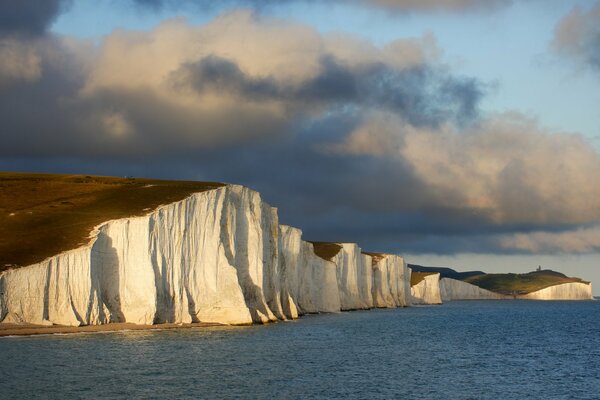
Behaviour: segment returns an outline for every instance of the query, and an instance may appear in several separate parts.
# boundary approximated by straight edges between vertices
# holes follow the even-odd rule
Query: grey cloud
[[[189,85],[199,92],[210,90],[229,93],[255,100],[273,100],[286,102],[290,108],[297,110],[318,104],[328,106],[363,107],[388,110],[400,115],[414,125],[426,125],[435,126],[447,121],[467,121],[475,119],[478,114],[478,105],[484,91],[483,86],[476,80],[456,77],[432,66],[425,65],[399,70],[378,62],[352,69],[343,65],[332,56],[326,55],[321,58],[319,73],[314,77],[298,85],[279,83],[274,79],[269,77],[254,78],[243,73],[237,64],[221,57],[210,56],[192,64],[185,65],[172,76],[178,87]]]
[[[574,8],[571,12],[560,20],[555,29],[553,43],[553,47],[559,54],[564,55],[579,61],[585,65],[587,65],[600,72],[600,0],[589,10],[587,11],[579,7]]]
[[[563,230],[554,232],[542,231],[536,231],[528,233],[515,233],[500,235],[498,239],[502,247],[508,250],[525,253],[596,253],[600,251],[600,225],[591,225],[593,226],[577,227],[575,229]]]
[[[0,2],[0,35],[5,34],[39,35],[45,33],[48,27],[59,14],[70,4],[71,0],[4,0]]]
[[[577,135],[551,134],[519,114],[503,114],[482,119],[477,123],[461,128],[445,125],[437,129],[416,129],[392,115],[375,113],[370,116],[340,143],[330,146],[331,151],[342,154],[371,155],[405,162],[424,185],[430,189],[429,197],[439,204],[453,205],[500,224],[523,223],[560,224],[586,223],[600,220],[600,184],[595,177],[596,171],[600,170],[600,156],[586,140]]]

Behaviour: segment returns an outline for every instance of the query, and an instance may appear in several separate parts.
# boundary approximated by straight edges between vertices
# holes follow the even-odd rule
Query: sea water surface
[[[193,329],[0,338],[0,399],[108,399],[115,398],[138,399],[335,399],[600,399],[600,302],[460,301],[433,306],[306,316],[299,320],[262,326],[201,328]]]

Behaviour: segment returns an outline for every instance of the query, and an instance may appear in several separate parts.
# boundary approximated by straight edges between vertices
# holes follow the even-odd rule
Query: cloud
[[[12,34],[25,35],[37,35],[44,34],[49,26],[57,16],[69,6],[71,0],[5,0],[0,3],[0,35]]]
[[[450,124],[434,129],[407,124],[395,114],[377,112],[370,115],[340,143],[330,144],[326,150],[343,154],[366,155],[394,160],[402,160],[427,189],[427,198],[442,207],[467,210],[499,224],[578,224],[600,220],[600,182],[594,177],[600,169],[600,156],[582,136],[546,132],[533,122],[518,114],[500,114],[460,129]]]
[[[600,70],[600,0],[592,8],[586,11],[580,7],[576,7],[568,14],[561,19],[555,28],[554,37],[552,45],[558,53],[567,57],[577,60],[585,65],[589,66],[596,70]]]
[[[303,81],[295,84],[280,82],[271,77],[253,77],[246,74],[232,61],[219,57],[209,56],[194,63],[187,64],[174,73],[177,86],[192,87],[198,94],[209,93],[226,93],[232,96],[263,102],[283,102],[286,109],[297,110],[328,107],[339,105],[347,107],[374,107],[378,109],[386,109],[401,115],[413,125],[436,125],[451,118],[468,119],[475,117],[477,112],[476,107],[482,95],[482,90],[478,82],[468,79],[459,79],[445,74],[426,65],[404,69],[398,69],[379,62],[363,64],[357,67],[345,65],[339,62],[330,54],[324,53],[318,62],[318,70],[314,75]]]
[[[31,45],[23,46],[21,41],[9,38],[4,38],[0,37],[0,87],[8,83],[16,81],[34,81],[41,76],[41,60],[38,49]]]
[[[452,10],[463,11],[472,9],[477,10],[491,9],[512,4],[511,0],[429,0],[362,0],[362,3],[372,6],[376,6],[386,8],[391,10],[412,11],[447,10]]]
[[[331,4],[335,2],[340,3],[362,5],[368,7],[381,8],[385,10],[401,12],[417,12],[444,11],[490,10],[505,6],[512,4],[512,0],[348,0],[344,1],[340,0],[227,0],[219,2],[218,6],[237,6],[248,7],[259,9],[267,7],[278,6],[289,3],[316,3]],[[172,0],[132,0],[136,5],[156,10],[168,7],[175,8],[189,5],[191,3],[197,7],[207,8],[216,7],[215,2],[206,0],[204,1],[184,2]]]
[[[537,232],[525,234],[521,233],[501,236],[499,239],[502,247],[510,251],[520,251],[528,253],[591,253],[600,251],[600,226],[596,225],[591,227],[585,227],[562,232]]]
[[[115,31],[94,49],[88,43],[50,37],[21,41],[13,47],[20,49],[13,63],[0,62],[0,77],[12,82],[0,95],[0,102],[7,104],[0,112],[6,130],[14,133],[0,151],[3,156],[14,154],[26,155],[39,150],[29,143],[38,143],[48,154],[122,157],[173,156],[182,151],[246,143],[288,134],[298,124],[317,119],[340,108],[360,110],[366,107],[389,110],[400,115],[412,124],[434,126],[449,120],[461,121],[475,118],[482,89],[476,81],[453,76],[437,62],[434,40],[429,36],[418,39],[398,40],[385,47],[377,47],[350,36],[325,36],[306,26],[257,16],[245,11],[227,14],[204,26],[191,26],[181,20],[171,20],[148,32]],[[29,96],[32,106],[41,108],[39,118],[32,120],[25,106]],[[61,133],[58,138],[52,136],[58,129]]]

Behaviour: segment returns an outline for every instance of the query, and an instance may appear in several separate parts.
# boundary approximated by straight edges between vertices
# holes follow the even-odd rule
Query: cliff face
[[[594,300],[592,293],[592,287],[591,283],[572,282],[548,287],[525,295],[521,295],[517,296],[518,299],[541,300]]]
[[[442,299],[440,293],[440,273],[435,273],[426,276],[419,282],[411,287],[412,301],[413,304],[442,304]]]
[[[77,249],[57,255],[37,264],[4,272],[0,276],[0,321],[42,324],[83,325],[113,322],[130,322],[138,324],[204,322],[240,324],[297,318],[300,314],[377,307],[393,307],[409,305],[409,271],[401,257],[386,255],[375,263],[354,244],[343,244],[341,250],[330,262],[315,255],[312,244],[302,240],[300,229],[279,225],[276,209],[263,202],[258,193],[240,186],[231,185],[195,194],[181,201],[160,207],[146,216],[109,221],[97,227],[88,244]]]
[[[383,255],[380,259],[375,261],[373,265],[373,280],[372,295],[374,307],[385,308],[402,307],[411,305],[410,276],[410,270],[402,257],[395,255]]]
[[[495,299],[512,299],[513,297],[500,294],[484,289],[466,282],[448,278],[442,278],[440,281],[440,292],[442,301],[461,300],[472,300]]]

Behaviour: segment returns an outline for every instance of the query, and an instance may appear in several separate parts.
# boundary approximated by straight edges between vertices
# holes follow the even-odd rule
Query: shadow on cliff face
[[[153,321],[154,324],[177,322],[179,320],[176,311],[177,299],[181,300],[181,306],[185,307],[187,303],[187,311],[193,323],[200,322],[197,316],[197,307],[189,288],[188,275],[187,273],[182,274],[182,280],[178,287],[174,282],[173,272],[178,268],[187,272],[186,264],[191,258],[190,254],[182,254],[181,259],[177,260],[168,258],[168,253],[159,250],[160,244],[166,239],[159,235],[159,229],[155,228],[157,221],[155,218],[150,218],[150,224],[149,228],[150,236],[150,249],[156,294],[155,302],[156,312]],[[184,232],[182,235],[185,240],[189,240],[189,236]],[[181,246],[188,249],[192,247],[191,243],[189,246]],[[185,312],[182,308],[179,312],[183,313]]]
[[[97,239],[91,250],[91,287],[92,287],[86,320],[89,323],[93,310],[94,304],[98,304],[98,308],[99,318],[101,321],[106,319],[110,322],[126,322],[122,309],[120,294],[120,284],[119,261],[117,250],[113,247],[112,240],[106,233],[101,231],[98,235]],[[103,305],[109,312],[109,316],[104,315]],[[95,297],[99,302],[94,301]]]
[[[5,281],[4,277],[0,277],[0,322],[2,322],[6,316],[6,315],[8,311],[6,307],[5,298],[6,294]]]
[[[262,290],[260,287],[255,284],[250,275],[250,265],[247,245],[249,237],[249,225],[246,216],[242,214],[237,214],[235,209],[230,209],[231,205],[237,203],[235,201],[225,202],[225,206],[222,213],[221,226],[223,227],[221,233],[221,241],[224,247],[224,251],[229,263],[236,268],[238,280],[243,293],[244,299],[254,323],[263,323],[265,318],[269,318],[273,315],[266,305]],[[234,244],[243,244],[236,246],[234,254],[229,238],[235,235]],[[234,220],[235,225],[233,228],[227,218],[231,210]],[[250,213],[254,216],[254,209],[250,201],[249,206]],[[229,196],[239,196],[239,194],[230,192]]]
[[[169,279],[169,263],[163,252],[158,252],[156,248],[160,238],[156,237],[154,226],[155,222],[152,217],[150,220],[150,232],[152,232],[150,240],[151,254],[151,261],[154,275],[156,291],[156,312],[153,323],[170,323],[175,321],[175,302],[173,292],[171,285],[171,279]]]
[[[267,304],[270,309],[278,319],[282,320],[286,319],[283,309],[281,298],[281,285],[280,280],[282,276],[280,269],[278,239],[279,241],[279,223],[277,214],[271,207],[264,203],[261,203],[261,231],[270,233],[268,237],[263,237],[263,244],[262,248],[263,262],[265,265],[263,276],[263,293]],[[269,216],[269,221],[264,217]],[[290,317],[292,313],[287,313]]]

